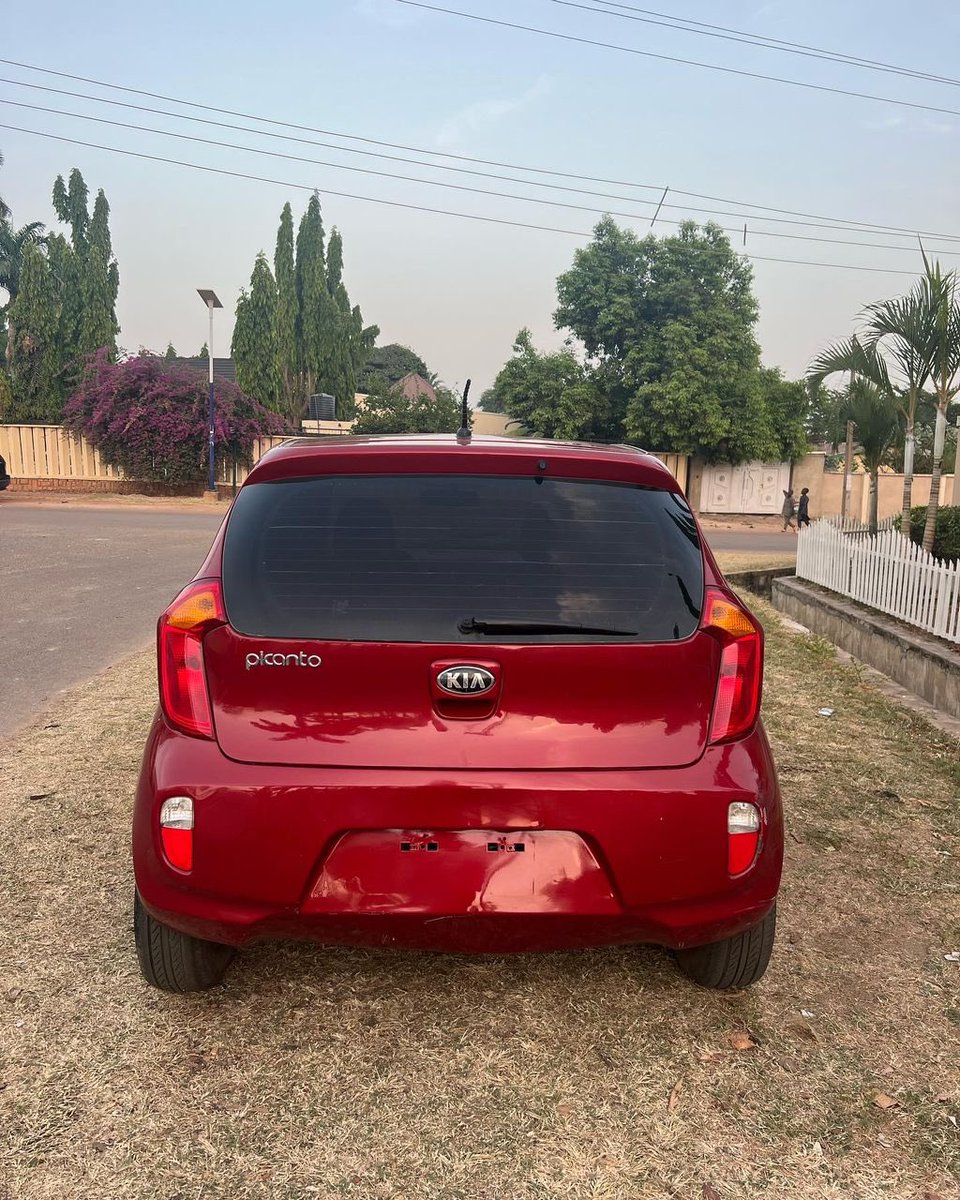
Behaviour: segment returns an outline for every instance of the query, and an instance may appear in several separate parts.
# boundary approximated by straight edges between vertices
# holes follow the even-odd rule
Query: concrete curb
[[[815,634],[826,638],[857,659],[881,672],[944,713],[960,718],[960,651],[952,649],[948,644],[902,625],[890,618],[794,578],[780,577],[772,581],[772,602],[775,608],[802,624]]]

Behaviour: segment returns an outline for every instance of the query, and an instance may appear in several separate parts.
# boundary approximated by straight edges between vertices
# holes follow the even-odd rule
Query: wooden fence
[[[864,527],[853,521],[821,520],[799,531],[796,576],[827,588],[951,642],[960,643],[960,561],[946,562],[939,560],[890,526],[873,535]]]
[[[5,459],[8,473],[15,479],[45,479],[61,481],[66,491],[70,481],[126,481],[122,471],[104,462],[99,452],[82,437],[71,434],[58,425],[0,425],[0,455]],[[284,437],[268,437],[255,440],[252,450],[252,460],[255,464],[266,451],[288,439]],[[232,464],[224,463],[219,469],[218,482],[228,484],[233,482],[234,472]],[[250,471],[239,465],[236,469],[236,483],[241,483]]]
[[[123,477],[119,470],[103,462],[99,453],[82,438],[75,437],[57,425],[0,425],[0,454],[6,461],[8,473],[15,479],[39,479],[120,481]]]

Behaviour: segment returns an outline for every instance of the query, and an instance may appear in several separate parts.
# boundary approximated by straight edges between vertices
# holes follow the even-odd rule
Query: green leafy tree
[[[610,428],[610,413],[604,397],[578,359],[570,346],[552,354],[539,354],[534,347],[529,329],[522,329],[514,342],[514,355],[498,374],[493,391],[496,398],[495,411],[506,412],[532,432],[545,437],[580,440],[603,440]]]
[[[59,320],[59,300],[58,289],[47,259],[38,245],[29,241],[24,249],[17,299],[11,307],[10,319],[16,331],[9,374],[15,400],[10,414],[19,421],[57,421],[61,410],[60,373],[61,365],[58,342]]]
[[[488,387],[481,395],[477,403],[477,408],[486,412],[498,412],[502,411],[499,406],[500,402],[495,387]]]
[[[277,341],[277,288],[265,255],[261,252],[256,259],[250,283],[250,292],[242,291],[238,302],[231,351],[236,362],[237,382],[241,390],[264,407],[276,411],[282,411],[282,388]]]
[[[43,223],[38,222],[27,223],[18,229],[13,227],[5,217],[0,217],[0,289],[7,291],[8,301],[2,310],[7,326],[5,360],[8,370],[11,366],[15,337],[15,326],[10,313],[18,295],[25,252],[27,245],[41,246],[45,243]]]
[[[163,358],[167,361],[173,361],[179,357],[177,352],[172,342],[169,342]]]
[[[778,368],[761,367],[759,373],[760,390],[764,409],[777,443],[777,459],[795,461],[803,456],[809,448],[809,439],[807,435],[807,419],[811,401],[808,389],[804,382],[787,380]]]
[[[196,357],[202,358],[206,359],[209,358],[209,347],[206,341],[202,346],[198,352]]]
[[[460,423],[460,401],[452,392],[439,388],[434,397],[421,392],[407,396],[402,389],[395,387],[370,393],[365,399],[363,408],[354,425],[354,433],[361,434],[455,433]]]
[[[675,237],[640,237],[606,217],[597,224],[591,244],[576,252],[573,267],[558,278],[557,327],[568,329],[583,343],[600,410],[592,426],[605,429],[609,437],[732,462],[778,456],[780,441],[765,403],[755,331],[757,316],[750,265],[736,255],[718,226],[685,223]]]
[[[293,423],[298,419],[303,406],[298,391],[298,343],[297,338],[298,304],[297,279],[294,255],[293,217],[291,207],[288,201],[282,209],[274,258],[274,268],[277,291],[276,334],[277,365],[281,382],[282,410]]]
[[[409,374],[416,374],[433,382],[425,361],[410,348],[396,343],[381,346],[371,346],[358,382],[358,390],[362,393],[372,392],[378,388],[391,387]]]

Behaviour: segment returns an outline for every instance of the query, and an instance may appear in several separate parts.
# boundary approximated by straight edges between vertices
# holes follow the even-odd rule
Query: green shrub
[[[933,552],[936,557],[947,560],[960,559],[960,506],[940,506],[937,515]],[[922,542],[927,510],[925,505],[911,508],[910,532],[911,540],[918,544]]]

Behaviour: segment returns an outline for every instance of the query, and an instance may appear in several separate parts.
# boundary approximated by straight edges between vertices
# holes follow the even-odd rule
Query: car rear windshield
[[[666,641],[687,638],[698,625],[703,599],[703,559],[695,524],[683,497],[666,491],[617,483],[524,477],[405,474],[393,476],[338,475],[252,484],[242,489],[229,516],[223,555],[224,598],[230,623],[241,634],[262,637],[398,642],[569,641]],[[458,627],[472,618],[481,621],[554,624],[629,631],[629,637],[556,630],[481,637]]]

